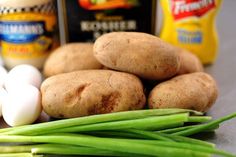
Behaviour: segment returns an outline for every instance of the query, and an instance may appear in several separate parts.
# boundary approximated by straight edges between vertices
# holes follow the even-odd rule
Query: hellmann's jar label
[[[48,55],[52,48],[53,44],[53,40],[56,22],[55,10],[55,6],[54,1],[50,0],[46,3],[40,4],[25,7],[3,6],[0,7],[0,29],[1,47],[2,55],[4,59],[7,66],[11,68],[16,64],[24,63],[31,64],[35,65],[36,67],[41,68],[45,59]]]
[[[163,9],[164,18],[164,22],[163,27],[161,31],[160,37],[164,40],[177,46],[188,50],[196,54],[204,64],[213,63],[216,59],[218,47],[218,39],[217,32],[215,26],[215,22],[216,14],[221,4],[222,0],[161,0],[161,5]]]
[[[46,29],[45,28],[45,22],[43,21],[35,21],[33,22],[0,22],[0,25],[1,39],[4,41],[12,43],[26,43],[34,41],[44,34]]]

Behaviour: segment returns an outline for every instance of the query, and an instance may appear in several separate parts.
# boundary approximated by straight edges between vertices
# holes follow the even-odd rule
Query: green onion
[[[123,130],[111,131],[103,131],[88,133],[90,135],[106,137],[117,137],[121,138],[123,137],[127,138],[144,139],[153,139],[165,141],[173,141],[187,143],[199,145],[209,147],[214,147],[216,146],[212,143],[187,137],[185,137],[174,135],[162,133],[157,132],[145,131],[141,130],[137,130],[129,129],[131,130],[127,130],[121,131]],[[154,134],[158,134],[158,136],[152,135]],[[165,137],[167,138],[162,138]],[[160,137],[161,135],[161,139]]]
[[[208,142],[200,140],[187,137],[180,136],[176,135],[161,133],[158,133],[161,135],[165,137],[171,138],[172,139],[176,141],[176,142],[180,142],[194,144],[200,145],[208,147],[215,147],[215,144]]]
[[[56,154],[65,155],[81,155],[98,156],[108,156],[133,157],[133,156],[138,157],[149,157],[147,156],[141,156],[137,154],[126,153],[111,151],[103,150],[95,148],[88,147],[84,147],[72,145],[51,144],[50,144],[45,145],[39,146],[32,148],[31,152],[34,154],[51,154],[58,155]]]
[[[216,148],[214,144],[184,136],[192,135],[197,133],[216,129],[222,122],[236,117],[236,113],[211,121],[211,117],[207,116],[202,116],[202,113],[189,110],[179,109],[152,109],[150,110],[145,110],[121,112],[69,119],[30,125],[12,128],[0,129],[0,144],[5,142],[4,146],[0,146],[0,156],[9,157],[15,156],[26,157],[32,157],[35,155],[43,155],[47,154],[60,155],[77,155],[100,156],[122,156],[131,157],[135,156],[140,157],[149,157],[153,156],[164,157],[181,157],[185,156],[192,157],[209,157],[212,155],[218,155],[226,157],[236,157],[236,156]],[[194,125],[194,123],[204,123],[202,124]],[[187,123],[188,127],[183,125]]]
[[[188,129],[193,128],[197,126],[201,125],[203,124],[198,124],[200,125],[193,125],[185,126],[174,128],[166,129],[158,131],[156,132],[164,133],[168,133],[169,134],[174,133]],[[203,130],[203,132],[210,132],[214,131],[214,130],[219,128],[219,125],[216,125],[207,129]]]
[[[105,150],[121,152],[126,153],[130,153],[144,155],[165,156],[169,157],[170,156],[199,156],[203,156],[211,154],[216,154],[221,155],[227,157],[235,157],[235,156],[220,150],[217,150],[213,148],[192,144],[163,141],[147,140],[139,140],[123,139],[101,138],[96,137],[73,134],[66,134],[62,135],[33,136],[0,136],[0,141],[3,142],[7,141],[14,142],[36,142],[36,143],[40,142],[55,143],[75,145],[82,146],[92,147]],[[35,149],[33,152],[35,153]]]
[[[141,135],[125,132],[124,132],[121,130],[114,130],[112,131],[100,131],[86,132],[86,135],[88,135],[100,137],[104,137],[117,138],[124,138],[139,139],[147,139],[143,136],[139,136]]]
[[[124,120],[135,119],[144,118],[152,116],[156,116],[173,115],[179,113],[192,113],[196,115],[201,115],[202,113],[190,110],[180,109],[153,109],[151,110],[145,110],[129,111],[113,113],[97,115],[69,119],[61,120],[50,122],[31,125],[26,126],[16,127],[9,131],[2,131],[3,133],[1,134],[16,135],[30,135],[35,134],[33,135],[40,134],[50,132],[50,130],[53,130],[75,126],[93,124],[104,122],[108,122],[115,121]]]
[[[173,134],[175,135],[188,136],[198,133],[202,131],[213,127],[220,124],[221,123],[225,121],[236,117],[236,113],[235,113],[228,115],[224,117],[220,118],[216,120],[214,120],[206,124],[203,124],[189,129],[181,131],[174,133]]]
[[[181,113],[183,114],[178,114],[163,116],[156,116],[140,119],[129,120],[110,122],[94,124],[79,126],[64,128],[50,131],[52,132],[46,132],[48,133],[67,133],[72,132],[70,133],[81,132],[93,131],[108,130],[112,130],[131,129],[152,130],[156,130],[165,128],[169,128],[170,124],[171,126],[173,125],[185,122],[187,122],[189,113]]]
[[[165,141],[171,141],[173,142],[174,140],[168,137],[163,136],[160,134],[147,131],[141,130],[137,130],[131,129],[133,130],[129,129],[131,130],[126,130],[127,132],[139,135],[140,136],[145,137],[149,139],[153,139]]]
[[[138,140],[116,139],[108,138],[102,138],[87,136],[76,135],[70,136],[72,135],[62,136],[52,136],[54,135],[48,136],[6,136],[2,135],[1,137],[0,135],[0,142],[31,142],[40,143],[44,142],[49,143],[53,143],[66,144],[84,146],[113,151],[115,151],[127,153],[131,153],[143,155],[159,156],[170,157],[174,157],[172,156],[179,157],[186,156],[190,157],[201,156],[206,156],[210,154],[211,153],[200,152],[195,150],[185,149],[181,148],[169,147],[163,145],[157,145],[158,143],[154,141],[156,145],[152,144],[147,144],[148,140],[140,140],[140,142],[138,142]]]
[[[165,141],[170,141],[174,142],[174,141],[178,142],[182,142],[191,144],[202,145],[200,146],[214,147],[215,145],[211,143],[203,141],[190,138],[174,135],[171,135],[162,133],[146,131],[138,130],[126,130],[129,132],[141,135],[144,137],[147,137],[149,139],[153,139]]]
[[[12,153],[10,154],[0,154],[0,157],[43,157],[43,155],[34,155],[30,153]]]
[[[31,155],[28,153],[39,154],[52,154],[71,155],[80,155],[107,156],[126,156],[124,157],[131,156],[138,156],[137,154],[121,153],[122,152],[107,151],[99,149],[87,147],[76,146],[72,145],[52,144],[40,144],[36,145],[24,145],[18,146],[20,145],[14,146],[0,146],[0,155],[4,153],[15,155],[20,155],[24,154],[27,155]]]
[[[189,116],[188,122],[195,122],[200,123],[207,122],[212,119],[212,117],[206,116],[191,116],[190,118]]]
[[[33,146],[31,145],[15,145],[17,146],[13,145],[9,146],[7,145],[3,145],[5,146],[0,146],[0,153],[30,153]]]

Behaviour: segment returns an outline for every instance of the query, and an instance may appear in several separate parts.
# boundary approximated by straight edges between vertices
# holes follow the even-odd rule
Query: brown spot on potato
[[[114,92],[106,96],[102,96],[102,102],[101,100],[102,108],[101,110],[103,110],[101,111],[107,113],[112,111],[115,106],[117,105],[117,101],[120,96],[121,95],[117,92]]]
[[[96,104],[91,107],[88,111],[90,114],[97,114],[108,113],[112,112],[117,105],[118,105],[120,96],[121,96],[119,92],[112,92],[112,93],[108,95],[104,95],[103,94],[102,99],[100,104]]]

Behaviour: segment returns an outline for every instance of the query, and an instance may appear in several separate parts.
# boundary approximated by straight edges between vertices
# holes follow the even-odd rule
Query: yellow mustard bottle
[[[56,15],[55,0],[0,0],[0,27],[1,47],[1,51],[6,67],[11,68],[19,64],[30,64],[40,69],[42,68],[45,60],[53,47],[54,41],[54,36],[56,21]]]
[[[223,0],[160,0],[161,5],[163,12],[164,19],[161,32],[159,37],[164,40],[179,47],[184,48],[194,53],[199,57],[203,64],[211,64],[216,60],[218,48],[218,37],[216,29],[215,24],[216,15]]]

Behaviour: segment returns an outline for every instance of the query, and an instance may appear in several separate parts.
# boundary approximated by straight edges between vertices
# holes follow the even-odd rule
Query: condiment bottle
[[[177,46],[187,49],[195,54],[199,57],[203,64],[210,64],[214,62],[217,56],[218,44],[218,37],[216,28],[215,23],[215,18],[221,4],[222,0],[160,0],[161,6],[163,10],[164,17],[164,21],[160,36],[164,40]]]
[[[54,44],[54,34],[56,22],[56,11],[55,7],[54,0],[0,0],[0,28],[1,46],[2,54],[5,64],[9,69],[19,64],[30,64],[40,69],[43,65],[45,60]]]

